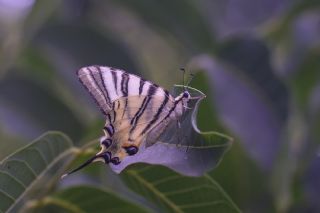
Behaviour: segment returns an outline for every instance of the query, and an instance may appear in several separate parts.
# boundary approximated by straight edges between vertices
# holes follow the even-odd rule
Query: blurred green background
[[[320,212],[320,145],[320,0],[275,1],[259,0],[228,1],[192,0],[178,1],[161,0],[120,1],[76,0],[57,1],[23,0],[0,0],[0,158],[3,158],[48,130],[64,131],[78,146],[100,136],[103,123],[103,118],[93,101],[77,80],[76,71],[81,67],[95,64],[117,67],[151,80],[168,89],[176,83],[181,83],[180,67],[185,66],[187,70],[197,74],[192,85],[208,95],[200,110],[198,120],[201,129],[223,132],[235,138],[235,142],[218,167],[209,173],[242,212]],[[82,177],[62,184],[65,188],[76,183],[97,185],[96,179]],[[107,188],[120,181],[110,173],[107,179],[99,178]],[[167,212],[146,202],[141,197],[133,203],[144,203],[156,212]],[[61,192],[60,197],[70,197],[68,193],[78,193],[76,187],[68,191]],[[86,194],[94,197],[97,192],[88,189]],[[99,166],[93,166],[91,173],[95,176]],[[131,192],[119,190],[130,198]]]

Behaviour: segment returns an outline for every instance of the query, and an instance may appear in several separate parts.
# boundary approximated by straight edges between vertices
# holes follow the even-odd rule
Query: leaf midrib
[[[170,207],[176,212],[179,213],[184,213],[184,211],[176,205],[170,200],[162,193],[158,190],[151,184],[143,179],[138,173],[132,170],[127,172],[132,175],[135,178],[142,183],[151,191],[157,195]]]
[[[75,205],[71,202],[57,198],[52,197],[48,197],[48,198],[44,200],[46,204],[51,204],[61,207],[65,209],[67,209],[75,213],[84,213],[86,212],[82,210],[82,209]]]
[[[213,183],[223,195],[226,200],[227,200],[229,205],[231,204],[234,209],[240,213],[242,212],[230,197],[221,187],[210,175],[206,174],[203,176],[206,177],[209,181]]]

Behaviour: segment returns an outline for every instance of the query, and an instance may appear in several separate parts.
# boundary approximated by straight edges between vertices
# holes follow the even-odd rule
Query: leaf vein
[[[182,209],[169,199],[167,197],[166,198],[162,192],[161,192],[151,184],[149,183],[138,174],[139,173],[133,170],[132,170],[128,172],[132,175],[132,176],[142,183],[151,191],[157,195],[158,195],[159,198],[163,200],[163,202],[167,204],[170,207],[177,213],[183,213]]]
[[[12,200],[13,203],[15,200],[15,198],[10,195],[6,192],[1,189],[0,188],[0,193],[1,193],[7,197]]]
[[[35,184],[36,180],[39,180],[44,175],[47,170],[43,170],[34,180],[26,190],[18,197],[10,207],[8,210],[9,211],[13,208],[14,204],[15,204],[21,200],[27,192],[28,188],[32,188],[33,184]],[[67,149],[67,150],[63,152],[59,155],[60,156],[56,158],[46,167],[50,167],[52,166],[66,155],[70,153],[72,149]]]
[[[50,153],[52,158],[54,158],[55,154],[54,155],[52,144],[54,143],[52,143],[46,138],[44,141],[46,142],[49,148]]]
[[[25,161],[18,159],[12,159],[7,161],[8,162],[17,162],[25,164],[26,167],[31,171],[35,178],[37,175],[35,171],[34,171],[32,167],[30,167],[30,165]]]
[[[210,202],[194,203],[190,204],[180,205],[180,208],[186,209],[189,208],[194,208],[208,206],[216,205],[221,204],[223,203],[228,204],[226,201],[222,200],[218,200]]]
[[[166,192],[162,193],[165,194],[167,196],[169,196],[179,194],[188,192],[192,192],[192,191],[200,189],[205,187],[206,188],[216,189],[214,187],[207,185],[200,185],[202,186],[197,186],[183,189],[177,190]]]
[[[38,148],[34,147],[31,149],[34,150],[39,153],[39,155],[42,160],[45,164],[47,167],[48,163],[46,159],[43,155],[42,153]]]
[[[179,176],[175,174],[176,175],[166,177],[162,179],[151,182],[154,186],[158,185],[162,183],[164,183],[168,181],[174,180],[179,178],[182,176]]]
[[[4,174],[8,176],[13,179],[13,180],[19,184],[20,184],[23,189],[26,189],[26,186],[18,179],[9,173],[8,172],[0,171],[0,173]]]

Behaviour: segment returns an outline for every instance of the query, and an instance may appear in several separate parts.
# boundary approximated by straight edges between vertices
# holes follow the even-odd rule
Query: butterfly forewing
[[[113,102],[117,100],[122,97],[135,96],[161,96],[166,95],[167,91],[162,88],[133,74],[129,74],[124,71],[109,67],[97,66],[91,66],[89,67],[85,67],[79,70],[77,74],[81,82],[87,89],[96,101],[99,106],[103,112],[105,114],[111,110],[113,110],[112,106]]]
[[[102,111],[106,116],[106,122],[104,130],[105,134],[108,138],[112,138],[112,144],[110,147],[103,147],[105,151],[108,148],[111,150],[111,154],[121,159],[126,156],[124,149],[129,146],[133,145],[139,147],[150,131],[156,128],[159,133],[163,131],[170,120],[175,120],[177,109],[182,108],[182,105],[177,103],[173,97],[164,89],[149,81],[147,81],[135,75],[127,73],[123,71],[108,67],[94,66],[82,68],[77,72],[80,80],[84,85],[96,101]],[[157,134],[153,133],[148,144],[152,144],[156,139]]]

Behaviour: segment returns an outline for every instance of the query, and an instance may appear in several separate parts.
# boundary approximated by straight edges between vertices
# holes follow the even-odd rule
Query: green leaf
[[[27,77],[13,72],[9,72],[0,85],[0,101],[5,104],[5,107],[22,114],[26,116],[25,120],[17,118],[16,122],[20,122],[22,131],[18,131],[16,134],[23,136],[23,134],[30,137],[30,133],[36,132],[38,136],[39,132],[43,132],[43,129],[53,129],[65,132],[73,138],[78,139],[80,134],[78,133],[83,131],[84,127],[84,123],[81,123],[76,115],[72,110],[58,95],[62,95],[62,92],[58,93],[58,91],[51,91],[42,84],[35,81],[31,75]],[[60,115],[58,120],[56,115]],[[5,123],[5,120],[0,121]],[[50,113],[47,112],[49,108]],[[25,70],[21,70],[23,73]],[[50,84],[47,81],[46,84]],[[13,128],[10,128],[12,132]],[[33,129],[32,131],[28,129]],[[20,92],[23,91],[23,94]],[[27,132],[27,130],[31,131]]]
[[[270,186],[269,176],[268,172],[263,172],[257,164],[249,155],[246,151],[236,139],[236,142],[234,143],[232,148],[224,158],[220,165],[214,170],[208,174],[217,181],[223,188],[227,193],[231,195],[234,202],[238,204],[239,208],[246,212],[258,212],[260,213],[275,212],[275,209],[272,203],[271,191]],[[263,210],[260,206],[264,206]]]
[[[307,110],[307,109],[312,92],[318,84],[319,82],[320,75],[319,71],[320,67],[320,63],[319,59],[320,53],[320,45],[316,46],[315,44],[314,47],[307,52],[304,60],[302,60],[300,64],[296,68],[296,72],[291,81],[292,90],[293,94],[297,101],[299,105],[303,110]]]
[[[25,144],[21,139],[15,136],[13,136],[10,134],[8,134],[3,131],[2,130],[2,125],[0,125],[0,135],[1,141],[6,141],[6,143],[1,143],[0,141],[0,161],[10,154],[12,153],[19,148],[23,147]]]
[[[156,204],[160,208],[166,212],[184,213],[189,212],[229,212],[241,212],[238,208],[215,180],[208,175],[201,177],[190,177],[182,176],[162,166],[154,166],[138,165],[131,169],[125,171],[122,175],[128,186],[138,193]]]
[[[197,122],[198,128],[202,130],[203,131],[211,131],[213,126],[216,132],[227,132],[227,130],[223,125],[219,119],[219,116],[217,112],[216,105],[217,105],[214,100],[212,92],[210,86],[210,82],[207,76],[204,72],[197,72],[190,84],[191,87],[196,88],[206,94],[206,98],[203,100],[199,106],[197,118]]]
[[[146,21],[151,27],[155,26],[170,33],[179,37],[181,42],[184,42],[184,45],[189,46],[190,49],[200,49],[206,51],[211,51],[216,46],[215,39],[210,27],[206,21],[202,12],[198,7],[202,7],[196,4],[199,2],[189,1],[184,1],[182,7],[181,2],[175,2],[168,0],[159,1],[151,0],[145,0],[137,2],[131,1],[126,0],[126,1],[116,2],[123,5],[127,8],[136,13]],[[166,16],[162,16],[165,12]]]
[[[122,198],[111,192],[94,187],[90,186],[76,186],[64,190],[57,193],[51,196],[38,201],[31,202],[28,209],[24,212],[63,212],[90,213],[109,212],[124,213],[128,212],[137,213],[145,213],[150,211],[142,207],[132,203]]]
[[[71,152],[72,142],[64,135],[57,132],[50,132],[41,136],[32,143],[12,154],[0,162],[0,212],[17,212],[25,202],[27,200],[34,196],[41,196],[49,190],[54,177],[57,179],[59,175],[64,168],[61,163],[62,161],[66,162],[67,158]]]

